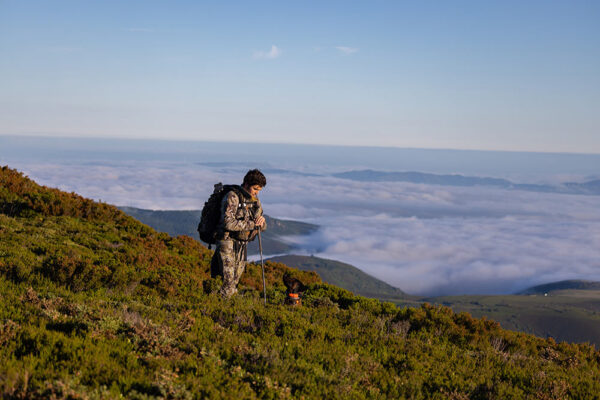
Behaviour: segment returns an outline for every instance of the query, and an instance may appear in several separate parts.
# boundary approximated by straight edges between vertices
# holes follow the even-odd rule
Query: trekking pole
[[[258,233],[259,249],[261,262],[262,272],[263,287],[264,301],[265,306],[266,304],[266,288],[265,275],[265,271],[263,257],[262,243],[260,229],[259,227]]]

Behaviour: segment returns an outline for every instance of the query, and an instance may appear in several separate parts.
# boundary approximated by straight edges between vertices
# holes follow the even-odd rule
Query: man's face
[[[262,186],[258,185],[251,185],[253,186],[246,187],[246,189],[251,196],[256,197],[261,190],[262,190]]]

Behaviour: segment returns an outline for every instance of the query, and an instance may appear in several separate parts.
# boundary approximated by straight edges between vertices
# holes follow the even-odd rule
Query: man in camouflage
[[[222,276],[224,283],[219,293],[227,299],[237,292],[237,286],[245,268],[247,257],[247,243],[255,238],[258,233],[258,228],[262,231],[266,230],[266,223],[260,201],[256,195],[266,186],[266,178],[258,169],[248,171],[245,176],[242,185],[235,190],[231,190],[223,198],[221,205],[221,220],[219,225],[217,246],[211,264],[211,277]]]

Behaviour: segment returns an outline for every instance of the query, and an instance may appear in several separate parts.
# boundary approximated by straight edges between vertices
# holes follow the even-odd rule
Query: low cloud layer
[[[597,196],[579,196],[485,188],[446,187],[405,183],[370,183],[349,181],[327,176],[305,176],[275,171],[267,175],[268,184],[261,196],[266,212],[275,217],[294,219],[320,224],[322,228],[312,236],[296,239],[307,253],[347,262],[412,294],[429,295],[475,293],[512,293],[532,285],[565,279],[600,279],[600,208]],[[10,164],[41,183],[114,204],[153,209],[200,209],[216,182],[239,183],[247,169],[243,166],[210,166],[181,162],[152,162],[70,163],[65,162],[37,163],[28,162]]]
[[[540,219],[535,217],[475,218],[456,218],[428,219],[392,217],[383,213],[372,217],[352,217],[342,220],[337,218],[338,226],[329,225],[312,237],[306,239],[305,245],[319,250],[320,255],[363,266],[372,274],[411,293],[427,295],[477,293],[485,294],[514,292],[535,284],[573,278],[600,279],[600,264],[597,251],[600,245],[600,239],[597,221],[571,223],[561,218]]]

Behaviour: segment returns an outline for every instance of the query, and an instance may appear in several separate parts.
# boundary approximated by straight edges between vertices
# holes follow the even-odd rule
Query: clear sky
[[[304,143],[435,148],[577,152],[600,153],[600,1],[479,1],[237,1],[60,1],[0,0],[0,134],[154,138]]]

